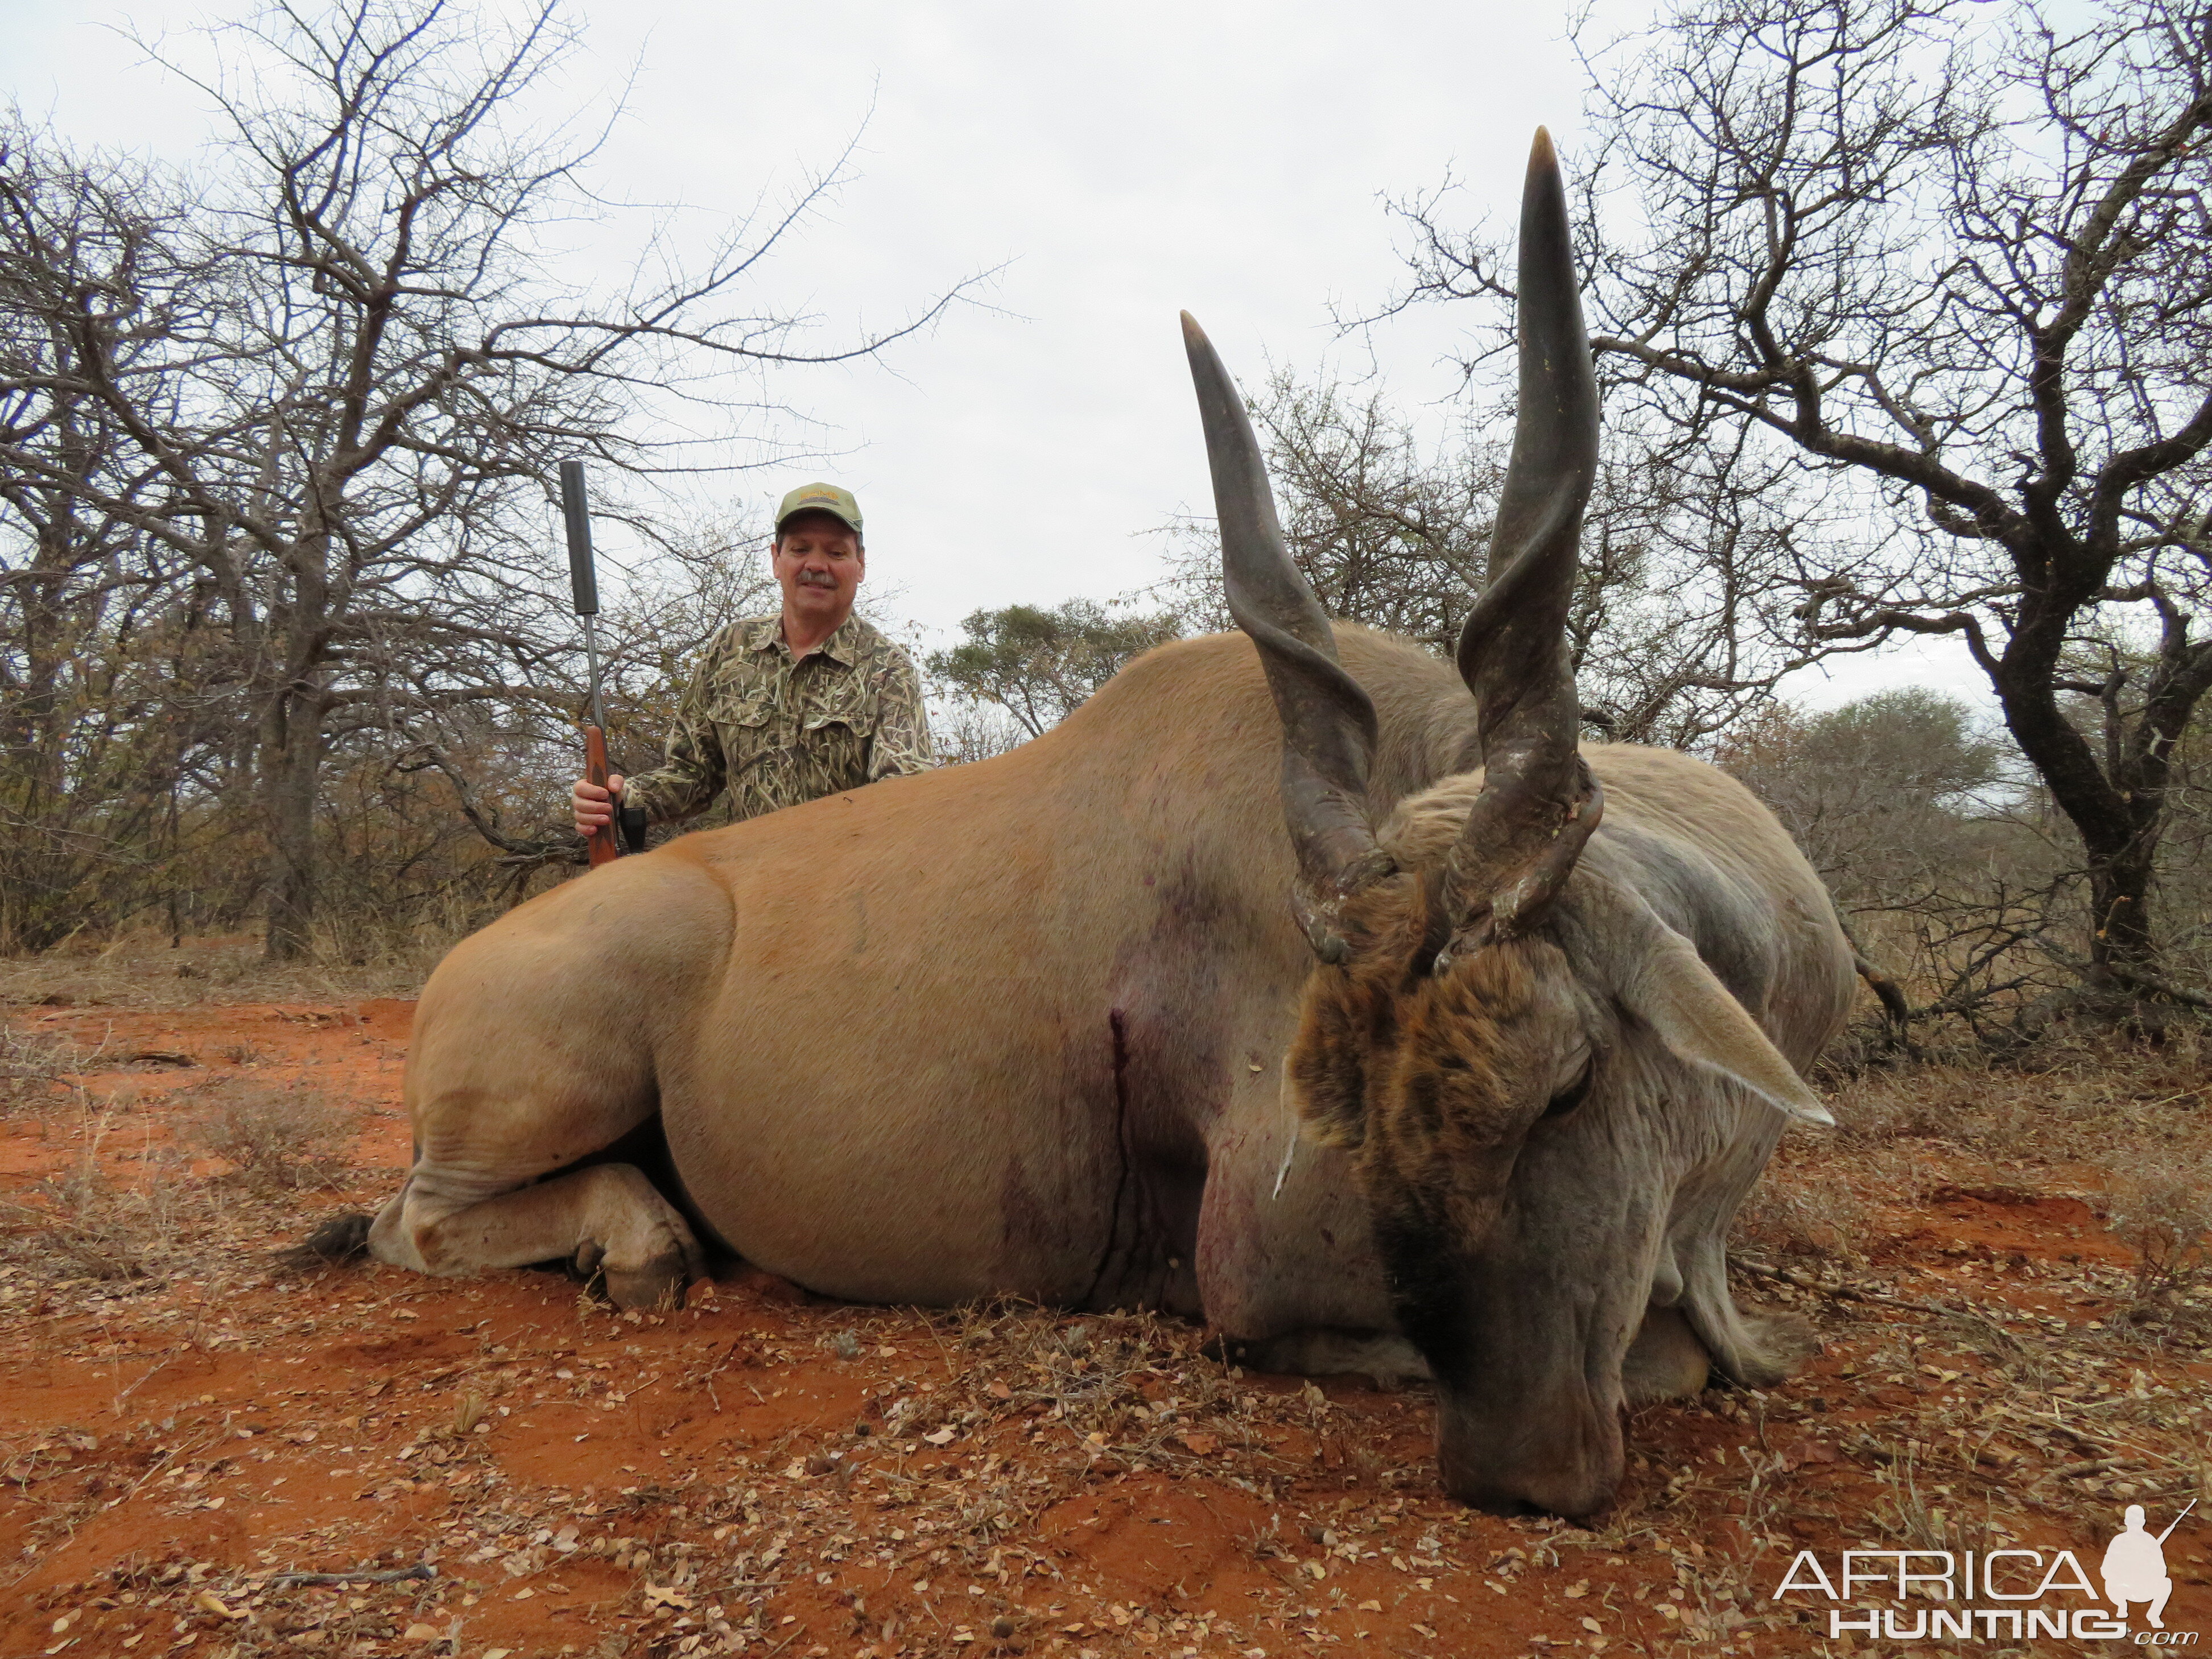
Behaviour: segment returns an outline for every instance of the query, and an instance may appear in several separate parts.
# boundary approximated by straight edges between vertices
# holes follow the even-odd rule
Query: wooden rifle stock
[[[586,776],[588,782],[604,790],[607,785],[608,773],[605,733],[599,725],[586,723],[583,727],[586,748]],[[615,823],[611,821],[592,831],[588,839],[589,866],[595,868],[620,856]]]

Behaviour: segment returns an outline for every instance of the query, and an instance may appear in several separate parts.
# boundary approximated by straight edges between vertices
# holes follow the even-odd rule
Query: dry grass
[[[165,937],[129,934],[95,947],[61,949],[33,956],[0,957],[0,1005],[94,1006],[147,1009],[264,1002],[344,1001],[380,997],[411,998],[458,935],[427,932],[409,946],[363,963],[350,963],[334,954],[300,963],[270,963],[263,959],[259,942],[241,937],[187,940],[173,950]]]
[[[0,1201],[0,1258],[29,1270],[34,1277],[108,1280],[155,1277],[190,1262],[186,1233],[206,1216],[208,1197],[173,1148],[155,1140],[149,1123],[123,1127],[114,1111],[84,1111],[73,1138],[78,1144],[64,1169],[28,1186],[20,1198]],[[126,1162],[136,1166],[126,1179],[115,1166]]]
[[[1849,1449],[1871,1468],[1875,1488],[1839,1517],[1867,1545],[1954,1550],[2037,1534],[2091,1540],[2107,1535],[2118,1507],[2137,1501],[2171,1518],[2193,1496],[2212,1500],[2212,1408],[2189,1370],[2212,1355],[2212,1097],[2198,1031],[2155,1048],[2061,1042],[2045,1046],[2023,1066],[1956,1061],[1868,1073],[1837,1093],[1839,1128],[1824,1145],[1792,1135],[1747,1208],[1738,1239],[1751,1255],[1788,1259],[1832,1352],[1850,1352],[1853,1382],[1884,1391],[1881,1433],[1858,1435]],[[2025,1235],[2018,1247],[1993,1249],[1929,1222],[1937,1182],[2014,1197],[2024,1217],[2039,1202],[2079,1197],[2110,1229]]]
[[[47,1109],[65,1103],[79,1091],[71,1078],[97,1061],[97,1050],[88,1050],[64,1035],[27,1032],[0,1023],[0,1111],[19,1109]]]
[[[252,1193],[270,1194],[331,1189],[347,1167],[343,1155],[352,1121],[311,1085],[283,1085],[228,1078],[195,1091],[197,1109],[205,1113],[189,1132],[191,1144],[230,1166],[222,1178]]]
[[[1557,1612],[1571,1640],[1586,1611],[1656,1656],[1825,1652],[1818,1632],[1768,1598],[1794,1548],[2103,1538],[2129,1500],[2168,1516],[2194,1492],[2212,1498],[2212,1410],[2191,1369],[2207,1358],[2206,1179],[2212,1112],[2193,1053],[2053,1050],[2037,1073],[1957,1064],[1869,1075],[1838,1096],[1839,1133],[1791,1135],[1738,1230],[1747,1253],[1784,1266],[1747,1291],[1812,1316],[1828,1347],[1811,1376],[1769,1392],[1720,1390],[1644,1412],[1629,1432],[1638,1465],[1625,1500],[1589,1529],[1521,1521],[1507,1534],[1439,1500],[1424,1393],[1386,1398],[1243,1375],[1204,1357],[1198,1329],[1145,1315],[1073,1316],[1002,1304],[948,1313],[790,1304],[628,1319],[588,1302],[560,1332],[503,1330],[442,1396],[409,1388],[408,1468],[472,1479],[532,1398],[599,1399],[647,1352],[675,1422],[707,1422],[778,1385],[859,1384],[860,1406],[826,1429],[800,1419],[753,1443],[692,1440],[701,1480],[688,1486],[658,1459],[580,1533],[574,1497],[535,1487],[453,1486],[450,1593],[589,1558],[696,1601],[701,1650],[769,1650],[816,1572],[870,1573],[866,1601],[814,1626],[840,1652],[947,1640],[905,1588],[931,1579],[986,1633],[1001,1621],[1043,1654],[1027,1603],[1066,1601],[1054,1623],[1109,1620],[1106,1652],[1287,1650],[1289,1632],[1350,1610],[1332,1600],[1358,1546],[1401,1557],[1480,1607],[1485,1576]],[[99,1310],[100,1340],[124,1330],[174,1344],[189,1323],[203,1352],[258,1345],[276,1293],[244,1291],[260,1250],[301,1232],[340,1170],[346,1114],[324,1096],[252,1075],[170,1089],[158,1108],[19,1114],[10,1133],[68,1139],[59,1169],[0,1215],[0,1310]],[[1252,1504],[1242,1559],[1255,1585],[1206,1609],[1155,1607],[1123,1632],[1074,1564],[1039,1540],[1073,1537],[1069,1502],[1127,1479]],[[1962,1183],[2087,1197],[2113,1231],[2029,1247],[2023,1260],[1961,1249],[1942,1233],[1938,1188]],[[382,1641],[436,1610],[425,1587],[380,1588],[358,1626],[270,1612],[269,1651],[305,1632]],[[478,1316],[471,1291],[409,1279],[406,1297],[460,1331]],[[225,1560],[206,1582],[231,1597],[252,1593],[241,1561]],[[313,1294],[368,1295],[366,1281],[339,1278]],[[1593,1592],[1569,1603],[1563,1585],[1595,1570]],[[683,1430],[645,1449],[685,1456]],[[1810,1439],[1834,1455],[1808,1463],[1795,1451]],[[196,1175],[180,1147],[221,1158]]]
[[[2111,1224],[2137,1255],[2130,1304],[2121,1317],[2147,1334],[2198,1346],[2212,1338],[2212,1165],[2201,1162],[2188,1167],[2154,1167],[2132,1170],[2115,1183]]]
[[[1869,1073],[1844,1085],[1837,1103],[1844,1141],[1870,1145],[1911,1136],[1938,1140],[1997,1158],[2041,1162],[2130,1158],[2141,1152],[2212,1146],[2212,1054],[2207,1051],[2212,1031],[2194,1024],[2175,1027],[2168,1041],[2156,1048],[2136,1047],[2104,1032],[2062,1033],[2008,1064],[1972,1054]]]
[[[48,1111],[38,1127],[41,1137],[70,1143],[62,1167],[0,1198],[0,1257],[30,1281],[157,1279],[184,1273],[219,1271],[236,1244],[229,1195],[288,1199],[331,1189],[343,1175],[351,1118],[313,1088],[239,1079],[188,1087],[146,1103],[127,1086],[97,1095],[77,1088],[74,1112]],[[194,1158],[221,1160],[219,1168],[196,1174]]]
[[[1863,1249],[1872,1235],[1872,1209],[1853,1171],[1810,1160],[1787,1171],[1771,1173],[1758,1184],[1739,1213],[1735,1237],[1778,1256],[1863,1265]]]

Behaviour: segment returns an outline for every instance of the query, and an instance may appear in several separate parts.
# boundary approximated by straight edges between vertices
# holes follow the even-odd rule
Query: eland
[[[1443,1484],[1472,1504],[1584,1516],[1607,1504],[1622,1473],[1625,1403],[1784,1375],[1802,1348],[1802,1327],[1740,1311],[1727,1285],[1725,1237],[1788,1121],[1829,1121],[1801,1073],[1846,1018],[1855,963],[1826,891],[1771,814],[1728,776],[1679,752],[1583,745],[1564,624],[1595,459],[1598,409],[1557,161],[1540,131],[1529,164],[1519,250],[1520,410],[1490,568],[1450,665],[1389,635],[1329,623],[1285,550],[1256,442],[1235,386],[1196,324],[1183,320],[1217,495],[1227,595],[1242,633],[1168,644],[1139,659],[1060,726],[1006,756],[826,798],[609,865],[520,907],[454,948],[423,989],[404,1084],[416,1158],[382,1212],[326,1226],[315,1248],[447,1275],[569,1260],[625,1306],[677,1299],[702,1267],[701,1235],[817,1293],[859,1301],[945,1305],[1001,1294],[1073,1309],[1150,1306],[1205,1319],[1255,1368],[1432,1376]],[[657,1127],[674,1177],[659,1185],[608,1151]]]

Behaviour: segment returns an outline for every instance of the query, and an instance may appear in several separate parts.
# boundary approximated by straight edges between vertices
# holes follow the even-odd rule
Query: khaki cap
[[[776,514],[776,531],[779,537],[787,520],[802,512],[823,512],[839,520],[859,535],[862,530],[862,516],[856,500],[850,491],[827,483],[812,483],[793,489],[782,498]]]

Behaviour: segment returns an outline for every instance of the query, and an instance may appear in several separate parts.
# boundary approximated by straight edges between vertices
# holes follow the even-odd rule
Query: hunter
[[[865,569],[861,513],[854,495],[835,485],[811,483],[788,492],[779,507],[772,564],[783,595],[781,613],[739,619],[710,639],[684,692],[661,767],[631,779],[611,775],[604,789],[580,779],[572,791],[574,825],[586,835],[611,821],[613,796],[657,823],[679,821],[704,810],[726,788],[735,819],[744,819],[895,775],[922,771],[935,763],[919,678],[908,655],[852,610]]]

